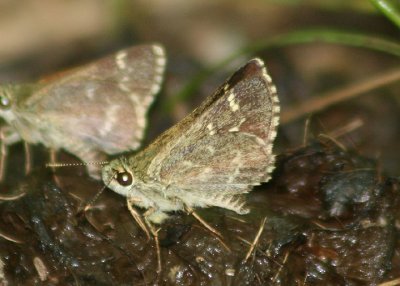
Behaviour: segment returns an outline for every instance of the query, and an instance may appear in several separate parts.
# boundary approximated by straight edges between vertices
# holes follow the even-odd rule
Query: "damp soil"
[[[306,147],[286,152],[280,155],[271,181],[258,187],[247,196],[251,212],[247,216],[216,208],[198,210],[198,214],[222,234],[222,239],[209,231],[189,214],[176,213],[160,227],[162,272],[157,274],[157,257],[153,238],[149,240],[132,218],[126,207],[124,198],[108,189],[88,211],[83,211],[84,204],[102,187],[102,183],[91,180],[82,169],[59,170],[55,173],[48,169],[37,168],[15,185],[8,187],[6,196],[24,194],[20,197],[0,203],[0,285],[374,285],[400,276],[399,247],[396,224],[399,213],[399,181],[380,174],[376,162],[339,147],[330,140],[310,142]],[[249,253],[252,244],[254,249]]]

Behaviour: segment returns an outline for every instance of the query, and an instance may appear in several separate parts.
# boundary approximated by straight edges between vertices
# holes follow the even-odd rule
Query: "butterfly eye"
[[[4,94],[0,94],[0,108],[5,109],[9,108],[11,104],[11,102],[9,98]]]
[[[116,178],[117,182],[122,186],[128,186],[132,184],[133,180],[132,174],[128,172],[124,171],[126,172],[121,172],[117,173]]]

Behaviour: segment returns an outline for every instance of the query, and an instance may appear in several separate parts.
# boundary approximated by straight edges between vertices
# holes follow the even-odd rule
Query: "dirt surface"
[[[400,274],[396,263],[398,250],[395,222],[398,211],[398,181],[386,178],[379,174],[374,162],[341,149],[329,141],[310,143],[307,147],[280,155],[272,181],[259,187],[247,197],[252,213],[242,216],[218,208],[198,210],[199,215],[223,234],[222,240],[210,232],[191,216],[184,213],[177,213],[160,228],[162,272],[157,275],[157,257],[153,239],[149,240],[132,218],[125,205],[125,199],[109,191],[101,196],[92,209],[83,213],[82,206],[102,186],[71,170],[56,173],[57,182],[48,170],[38,170],[27,177],[15,188],[14,192],[25,196],[0,204],[0,233],[1,277],[3,285],[180,285],[371,285]],[[245,258],[261,227],[261,234],[247,260]]]

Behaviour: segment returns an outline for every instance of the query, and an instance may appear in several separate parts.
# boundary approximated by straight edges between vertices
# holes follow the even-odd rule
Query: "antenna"
[[[85,166],[90,165],[104,165],[110,163],[107,161],[102,161],[98,162],[94,162],[76,163],[46,163],[46,167],[49,168],[67,167]]]
[[[105,182],[105,184],[95,195],[86,205],[84,208],[84,212],[86,212],[93,204],[99,197],[103,192],[109,185],[111,182],[115,177],[115,174],[118,172],[114,172],[110,178],[111,179],[107,182]]]
[[[98,162],[94,162],[74,163],[48,163],[46,164],[46,168],[50,168],[69,167],[83,166],[92,165],[104,165],[110,163],[107,161],[100,161]],[[113,174],[110,178],[110,179],[95,195],[86,205],[83,210],[85,213],[100,196],[103,192],[108,186],[114,178],[116,174]]]
[[[109,185],[104,185],[100,190],[100,191],[96,193],[96,194],[86,205],[83,210],[85,213],[93,204],[100,196],[103,192],[108,186]]]

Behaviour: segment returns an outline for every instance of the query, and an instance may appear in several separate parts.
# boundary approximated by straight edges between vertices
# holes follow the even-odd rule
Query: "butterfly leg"
[[[156,251],[157,255],[157,265],[158,265],[157,269],[157,273],[161,273],[162,269],[161,262],[161,253],[159,239],[158,235],[159,229],[155,229],[154,226],[149,219],[149,217],[155,213],[156,213],[157,209],[155,208],[149,208],[143,215],[144,219],[152,234],[155,242]]]
[[[185,206],[185,211],[189,214],[194,215],[192,216],[196,219],[205,227],[210,231],[219,237],[222,238],[222,234],[219,232],[214,228],[210,225],[203,219],[191,208],[186,205]]]
[[[29,143],[28,143],[24,141],[24,145],[25,161],[25,174],[31,173],[30,172],[32,168],[32,155],[30,151],[31,150],[30,147]]]
[[[134,197],[130,197],[128,198],[127,199],[127,205],[130,212],[133,217],[143,231],[145,232],[148,239],[150,238],[150,233],[153,237],[154,238],[157,255],[157,266],[158,264],[157,272],[160,273],[161,271],[161,254],[158,233],[159,230],[154,228],[153,224],[150,222],[149,218],[152,214],[156,213],[156,208],[149,208],[143,215],[144,219],[144,223],[141,216],[136,210],[133,206],[138,199]]]
[[[7,154],[8,156],[8,151],[7,146],[11,145],[17,142],[21,141],[21,137],[19,135],[15,130],[15,129],[9,126],[2,126],[0,129],[0,182],[3,180],[5,173]]]
[[[135,220],[139,226],[145,233],[147,237],[147,239],[150,239],[150,235],[145,223],[143,221],[141,216],[133,206],[137,200],[136,198],[132,197],[128,197],[127,200],[127,206],[132,216]]]
[[[216,235],[217,238],[225,249],[229,251],[231,251],[231,250],[223,240],[223,238],[222,234],[210,225],[193,210],[193,209],[186,205],[184,205],[184,208],[187,213],[193,215],[193,217],[199,221],[202,225],[212,233]]]
[[[3,129],[0,129],[0,182],[3,181],[4,176],[5,172],[5,167],[7,155],[7,151],[6,144],[4,138],[4,134]]]

